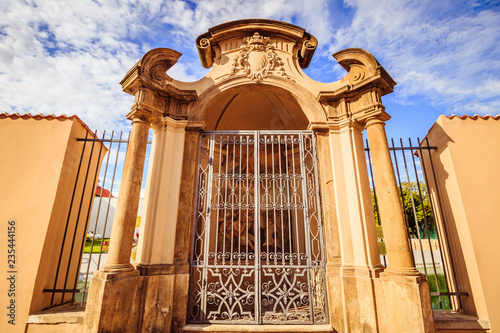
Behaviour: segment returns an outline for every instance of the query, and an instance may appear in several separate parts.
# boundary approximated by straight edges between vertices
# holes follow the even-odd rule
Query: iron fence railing
[[[130,136],[130,133],[112,131],[110,135],[104,131],[100,134],[96,131],[94,137],[76,138],[83,143],[81,154],[64,231],[58,256],[58,262],[52,287],[44,289],[45,293],[51,293],[50,307],[69,302],[85,303],[92,274],[105,264],[109,242],[109,233],[114,213],[114,206],[119,193],[119,187]],[[78,188],[78,184],[81,177],[85,177],[84,185],[91,178],[92,188]],[[98,163],[91,164],[93,154],[98,154],[98,159],[102,159],[102,165],[98,169]],[[144,170],[143,185],[146,178],[148,158]],[[148,157],[152,141],[149,141],[147,155]],[[76,210],[78,210],[76,221],[72,217]],[[88,207],[87,212],[81,213],[82,207]],[[90,149],[89,163],[83,157],[89,154]],[[103,146],[97,143],[106,144],[107,152]]]
[[[409,238],[409,244],[412,250],[413,259],[418,270],[427,276],[429,283],[433,309],[457,309],[462,307],[460,297],[468,294],[458,290],[456,277],[454,273],[452,256],[449,248],[448,237],[440,203],[439,193],[436,186],[435,200],[431,200],[428,189],[429,179],[433,179],[435,184],[435,174],[431,151],[438,148],[429,145],[427,139],[419,145],[420,141],[417,137],[417,144],[413,144],[411,139],[408,139],[408,145],[404,144],[401,138],[397,147],[391,138],[390,150],[402,205]],[[379,214],[375,183],[373,175],[369,144],[367,139],[365,149],[372,190],[372,197],[382,264],[388,266],[383,235],[383,217]]]

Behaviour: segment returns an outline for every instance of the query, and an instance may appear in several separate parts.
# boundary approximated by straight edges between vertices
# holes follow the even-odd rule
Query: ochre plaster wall
[[[78,118],[72,117],[9,116],[4,114],[0,116],[0,155],[2,159],[0,166],[0,183],[2,187],[0,194],[0,213],[2,224],[0,228],[0,243],[4,244],[5,258],[7,249],[7,222],[13,218],[16,222],[15,248],[16,252],[16,289],[15,293],[16,315],[16,325],[12,326],[5,320],[0,321],[0,327],[10,332],[24,332],[28,315],[37,312],[50,305],[50,293],[43,293],[43,288],[52,288],[63,234],[83,143],[75,141],[77,137],[85,137],[87,130]],[[4,310],[10,300],[7,294],[9,286],[6,279],[2,278],[0,284],[1,305]],[[84,200],[80,214],[83,218],[88,209],[89,201]],[[85,179],[81,176],[76,193],[81,195]],[[0,261],[0,271],[7,272],[7,259]],[[68,254],[63,257],[61,268],[66,272]],[[81,252],[81,240],[78,240],[73,253]],[[70,277],[72,282],[76,271],[76,266],[70,268]],[[86,188],[91,191],[93,177],[89,177]],[[70,224],[75,223],[77,208],[70,218]],[[90,149],[86,152],[82,164],[88,161]],[[92,165],[95,169],[98,154],[94,154]],[[84,232],[85,222],[80,222],[79,231]],[[71,245],[71,241],[67,241],[66,245]],[[102,155],[106,152],[104,147]]]
[[[437,150],[432,153],[434,165],[436,171],[437,187],[440,193],[443,210],[442,218],[447,228],[450,246],[458,282],[459,291],[469,292],[469,296],[462,297],[464,312],[490,321],[492,332],[500,331],[500,287],[498,280],[500,269],[497,256],[500,251],[500,243],[498,239],[500,228],[498,209],[500,202],[500,181],[498,169],[500,162],[500,117],[449,117],[441,116],[430,130],[428,136],[430,146],[437,146]],[[430,186],[431,194],[436,195],[436,185],[431,182]],[[434,202],[438,204],[434,196]]]

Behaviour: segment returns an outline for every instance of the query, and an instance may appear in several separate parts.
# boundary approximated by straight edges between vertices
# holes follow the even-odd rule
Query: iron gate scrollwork
[[[270,323],[315,324],[328,322],[325,283],[325,266],[319,188],[317,172],[314,134],[309,131],[249,131],[227,132],[201,132],[197,184],[197,191],[192,248],[188,321],[192,323],[209,323],[262,324]]]

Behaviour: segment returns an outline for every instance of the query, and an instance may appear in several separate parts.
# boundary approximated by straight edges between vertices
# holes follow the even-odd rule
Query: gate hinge
[[[210,165],[213,165],[213,159],[211,156],[208,161],[209,166]]]

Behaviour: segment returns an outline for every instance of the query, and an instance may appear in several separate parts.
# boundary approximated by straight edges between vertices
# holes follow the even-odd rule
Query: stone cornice
[[[152,127],[154,131],[164,128],[171,128],[175,130],[184,130],[188,124],[188,120],[178,120],[168,117],[164,117],[153,123]]]

